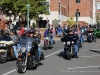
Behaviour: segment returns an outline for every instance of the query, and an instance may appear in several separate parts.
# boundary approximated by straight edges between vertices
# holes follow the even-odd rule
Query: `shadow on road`
[[[62,50],[59,54],[55,54],[61,58],[66,59],[64,60],[68,60],[66,56],[64,56],[64,52]]]
[[[38,63],[37,69],[36,67],[29,69],[26,70],[37,70],[38,67],[43,66],[43,63]]]
[[[99,53],[100,55],[100,51],[94,50],[89,50],[92,52]]]

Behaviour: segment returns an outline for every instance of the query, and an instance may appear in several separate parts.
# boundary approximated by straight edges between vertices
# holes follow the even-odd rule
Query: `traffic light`
[[[76,0],[76,3],[80,3],[80,0]]]

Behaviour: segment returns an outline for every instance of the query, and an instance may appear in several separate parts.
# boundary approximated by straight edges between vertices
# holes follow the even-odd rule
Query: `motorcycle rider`
[[[61,39],[62,42],[66,42],[69,36],[70,37],[73,39],[74,39],[75,45],[74,46],[74,50],[76,54],[76,58],[78,58],[78,49],[79,49],[77,45],[77,40],[78,42],[79,37],[72,32],[72,30],[67,31],[67,33],[69,33],[62,38]],[[64,49],[65,49],[65,48],[64,47]],[[65,53],[65,50],[64,51]]]
[[[29,35],[28,35],[33,41],[37,39],[38,44],[37,42],[38,48],[38,50],[35,50],[36,61],[38,62],[41,58],[42,57],[40,56],[44,54],[42,53],[39,45],[40,41],[40,39],[41,38],[37,37],[36,31],[31,29],[30,31],[29,29]],[[33,52],[33,50],[30,51]],[[42,58],[43,60],[44,58],[45,57]]]
[[[19,49],[18,40],[17,36],[14,34],[15,33],[11,31],[10,34],[11,38],[15,44],[13,45],[13,49],[17,60],[18,57],[18,51],[17,50]]]
[[[96,37],[94,35],[94,31],[92,27],[90,26],[92,25],[90,25],[87,31],[91,31],[92,31],[92,34],[94,42],[96,42]],[[87,32],[87,36],[88,36],[88,32]]]
[[[50,43],[52,48],[53,46],[53,37],[54,39],[53,35],[54,37],[53,32],[53,28],[50,29],[49,27],[48,29],[46,29],[44,33],[44,37],[49,37],[50,39]]]

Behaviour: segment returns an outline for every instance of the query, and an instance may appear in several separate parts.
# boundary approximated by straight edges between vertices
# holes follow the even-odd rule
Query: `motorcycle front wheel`
[[[18,72],[19,73],[25,73],[26,72],[26,68],[25,61],[23,60],[21,60],[17,62]]]
[[[70,60],[71,60],[71,56],[70,51],[66,51],[67,59]]]
[[[0,63],[5,63],[6,61],[6,57],[4,57],[4,54],[0,53]]]

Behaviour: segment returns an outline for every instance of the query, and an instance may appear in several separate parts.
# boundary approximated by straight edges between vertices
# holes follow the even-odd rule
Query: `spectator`
[[[22,23],[22,27],[20,29],[21,35],[25,34],[24,33],[25,28],[23,24]]]
[[[9,23],[9,27],[10,31],[13,31],[13,27],[14,28],[11,20]]]
[[[58,37],[61,37],[61,26],[59,25],[58,29],[57,27]]]

